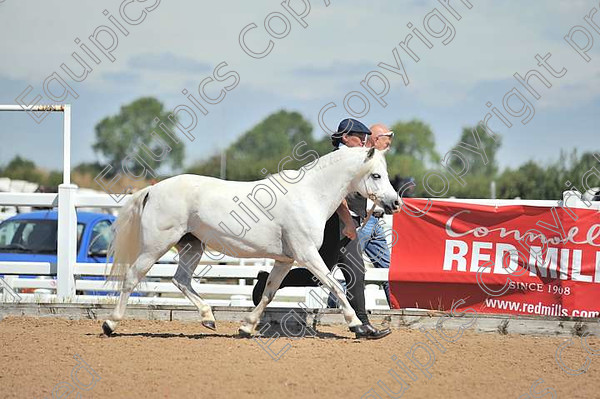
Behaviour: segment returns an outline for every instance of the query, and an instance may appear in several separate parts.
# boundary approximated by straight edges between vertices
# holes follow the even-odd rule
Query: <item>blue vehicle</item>
[[[39,211],[16,215],[0,223],[0,261],[31,262],[57,262],[57,241],[58,213],[55,209],[46,211]],[[108,214],[85,212],[77,212],[77,250],[76,263],[106,263],[106,258],[108,247],[113,238],[113,233],[111,227],[116,218]],[[86,276],[85,279],[103,279],[103,277]],[[98,292],[89,292],[89,294],[106,294]]]

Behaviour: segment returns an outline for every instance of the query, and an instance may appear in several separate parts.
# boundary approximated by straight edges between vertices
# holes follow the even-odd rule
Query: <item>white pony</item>
[[[105,335],[111,335],[124,315],[129,296],[136,286],[160,257],[174,245],[180,251],[189,244],[196,255],[186,261],[181,257],[172,281],[199,310],[203,326],[215,330],[215,321],[211,307],[196,293],[191,283],[193,273],[206,246],[235,257],[258,257],[273,258],[275,262],[260,303],[244,320],[239,330],[242,335],[252,335],[262,313],[295,261],[310,271],[332,292],[339,298],[345,319],[353,332],[361,324],[345,295],[327,276],[328,270],[318,251],[322,244],[325,223],[349,193],[356,192],[372,200],[390,213],[399,207],[398,195],[390,184],[383,151],[358,147],[338,150],[316,159],[297,172],[285,171],[263,180],[252,182],[226,181],[209,177],[193,175],[181,175],[170,178],[136,192],[122,208],[115,224],[116,235],[108,252],[114,259],[110,276],[121,284],[121,293],[117,304],[109,319],[102,324]],[[293,180],[289,177],[292,172],[296,175]]]

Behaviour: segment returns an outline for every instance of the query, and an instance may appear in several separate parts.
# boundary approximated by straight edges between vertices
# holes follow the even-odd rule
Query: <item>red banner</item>
[[[408,199],[404,204],[408,209],[394,216],[393,228],[397,234],[397,240],[393,248],[389,278],[393,308],[420,308],[438,310],[450,310],[453,304],[462,298],[466,302],[458,309],[470,307],[481,313],[534,314],[552,316],[598,317],[600,313],[600,214],[598,210],[574,208],[525,206],[521,205],[492,206],[443,201]],[[423,216],[416,210],[425,208],[432,206]]]

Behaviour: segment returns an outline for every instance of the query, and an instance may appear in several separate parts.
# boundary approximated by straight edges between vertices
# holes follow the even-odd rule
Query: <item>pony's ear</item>
[[[371,147],[369,150],[366,158],[365,161],[367,161],[373,157],[375,153],[375,147]]]

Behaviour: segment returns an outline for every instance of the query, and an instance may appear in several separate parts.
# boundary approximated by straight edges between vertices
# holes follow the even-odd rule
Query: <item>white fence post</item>
[[[63,301],[73,299],[75,294],[74,268],[76,262],[77,240],[77,218],[76,214],[75,203],[77,192],[77,186],[73,184],[61,184],[58,188],[58,226],[57,271],[57,293],[58,299]]]
[[[63,184],[59,185],[58,190],[58,237],[57,260],[57,293],[58,299],[63,301],[74,299],[75,291],[74,269],[76,261],[77,241],[77,222],[76,207],[75,207],[78,186],[71,184],[70,177],[71,117],[71,106],[68,104],[63,106]]]
[[[63,184],[71,184],[70,176],[71,172],[71,104],[65,104],[63,110]]]

